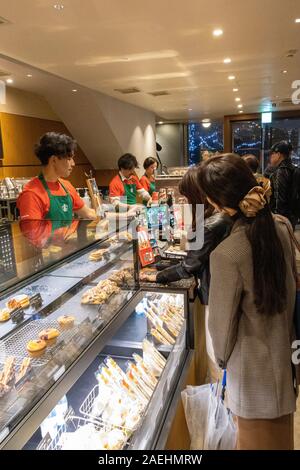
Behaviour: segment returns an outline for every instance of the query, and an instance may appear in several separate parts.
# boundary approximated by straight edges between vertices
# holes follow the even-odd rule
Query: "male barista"
[[[35,147],[35,154],[41,162],[42,168],[39,176],[32,179],[24,188],[17,201],[17,206],[20,212],[21,220],[50,220],[52,223],[52,231],[71,222],[73,217],[73,212],[77,213],[81,218],[90,219],[96,219],[96,214],[94,210],[87,207],[84,202],[79,196],[71,183],[64,179],[69,177],[75,165],[74,156],[77,146],[76,141],[69,136],[53,132],[48,132],[40,138],[39,142]]]
[[[129,210],[133,206],[137,204],[137,193],[142,197],[143,201],[151,202],[151,195],[144,189],[135,173],[135,169],[138,168],[138,163],[136,157],[128,153],[119,158],[118,163],[119,173],[111,180],[109,187],[109,194],[111,201],[117,209]]]

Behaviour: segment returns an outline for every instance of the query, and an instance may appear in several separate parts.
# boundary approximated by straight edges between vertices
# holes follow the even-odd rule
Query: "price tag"
[[[9,433],[9,429],[10,428],[6,427],[1,431],[0,436],[0,443],[6,438]]]
[[[24,317],[24,312],[22,308],[23,307],[20,307],[15,309],[10,313],[10,317],[13,322],[14,323],[18,323],[22,321],[23,321]]]
[[[39,292],[29,299],[30,303],[30,305],[36,309],[40,308],[42,306],[43,300]]]
[[[66,370],[64,365],[62,366],[57,370],[53,376],[55,382],[65,373],[65,369]]]

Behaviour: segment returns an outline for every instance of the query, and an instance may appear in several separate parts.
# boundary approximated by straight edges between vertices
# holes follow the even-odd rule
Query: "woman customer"
[[[154,275],[146,276],[147,281],[165,284],[182,279],[186,279],[195,276],[198,286],[198,292],[201,303],[207,306],[208,302],[209,278],[209,256],[211,252],[230,232],[232,224],[231,218],[227,214],[213,213],[214,209],[207,201],[199,186],[197,177],[200,167],[193,167],[185,174],[179,184],[179,192],[184,196],[192,207],[192,232],[189,236],[191,247],[192,248],[193,239],[200,231],[200,225],[202,221],[196,218],[196,205],[204,205],[204,241],[202,247],[196,249],[191,249],[187,251],[187,256],[179,263],[163,270]],[[141,278],[145,280],[143,273]]]
[[[210,260],[211,278],[209,304],[209,328],[212,338],[216,360],[221,368],[227,368],[227,395],[229,407],[237,417],[240,449],[293,449],[293,414],[296,408],[296,391],[294,387],[294,372],[291,360],[291,347],[294,337],[293,317],[296,285],[292,268],[294,255],[286,223],[273,218],[265,196],[265,190],[258,185],[250,169],[240,157],[232,154],[225,154],[214,158],[204,164],[199,175],[199,182],[211,204],[220,212],[228,214],[236,220],[229,236],[212,252]]]

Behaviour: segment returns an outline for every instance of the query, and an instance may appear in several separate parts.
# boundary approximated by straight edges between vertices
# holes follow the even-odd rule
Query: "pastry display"
[[[31,359],[29,358],[24,358],[19,369],[17,374],[16,375],[16,383],[17,383],[29,372],[31,365]]]
[[[60,327],[65,328],[65,329],[70,328],[74,326],[75,317],[70,315],[63,315],[59,317],[58,318],[57,320],[60,326]]]
[[[48,346],[51,345],[55,344],[57,338],[60,334],[59,330],[58,330],[54,328],[47,328],[49,329],[42,330],[39,334],[39,338],[42,340],[46,341]]]
[[[92,402],[89,416],[92,418],[101,418],[100,422],[118,429],[123,428],[128,439],[137,427],[140,421],[158,382],[158,378],[161,374],[166,363],[162,355],[157,351],[154,345],[147,340],[143,341],[143,357],[135,353],[132,356],[134,361],[128,361],[125,373],[113,358],[107,357],[102,365],[96,374],[98,382],[97,393]],[[112,442],[104,445],[108,445],[107,449],[115,448],[116,443]],[[86,400],[90,405],[91,401],[91,395]],[[112,433],[110,436],[118,436]]]
[[[122,231],[113,236],[108,239],[108,243],[110,243],[115,244],[120,242],[118,241],[124,241],[131,242],[133,239],[132,234],[131,234],[127,231]]]
[[[89,260],[94,261],[98,261],[102,259],[104,254],[108,252],[110,250],[108,249],[99,249],[91,252],[89,256]]]
[[[22,307],[22,308],[26,308],[30,306],[30,303],[28,295],[23,294],[21,295],[15,296],[15,297],[7,301],[6,305],[9,310],[14,310],[14,309]]]
[[[0,322],[5,322],[9,320],[10,318],[10,311],[7,309],[0,309]]]
[[[28,349],[27,350],[32,357],[38,357],[42,355],[45,352],[47,345],[46,341],[42,340],[32,340],[28,342],[26,348]]]
[[[55,254],[60,253],[62,251],[62,247],[60,246],[54,245],[50,245],[48,248],[50,253]]]
[[[133,269],[129,268],[125,268],[112,274],[109,278],[110,281],[115,283],[120,287],[125,284],[126,284],[130,281],[133,281]]]
[[[145,364],[146,367],[150,369],[155,376],[155,377],[159,377],[161,374],[166,364],[166,360],[162,355],[162,354],[158,352],[154,345],[149,340],[145,339],[144,338],[143,345],[143,360]]]
[[[7,386],[14,380],[15,376],[15,366],[16,362],[15,357],[11,356],[5,360],[4,367],[0,374],[0,382],[4,387]]]
[[[63,450],[121,450],[124,446],[127,440],[127,437],[123,430],[119,429],[106,429],[104,426],[96,425],[92,423],[88,423],[79,427],[73,432],[64,432],[61,436],[58,445]]]
[[[87,290],[82,296],[81,303],[84,304],[102,304],[106,302],[112,295],[118,293],[120,290],[116,283],[111,281],[108,278],[107,280],[103,280],[99,282],[96,286]]]

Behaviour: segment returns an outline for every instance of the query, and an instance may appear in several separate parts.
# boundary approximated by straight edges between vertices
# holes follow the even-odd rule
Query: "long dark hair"
[[[257,183],[250,169],[240,156],[232,154],[224,154],[213,158],[202,164],[202,168],[198,175],[198,182],[207,196],[221,208],[227,207],[237,210],[236,218],[242,218],[246,226],[246,234],[252,249],[254,288],[255,303],[259,314],[273,315],[282,312],[286,306],[287,294],[285,281],[286,275],[286,266],[283,248],[277,233],[273,217],[268,204],[257,213],[256,217],[248,218],[241,212],[238,205],[243,198]]]
[[[197,175],[198,171],[198,167],[191,167],[185,174],[179,183],[178,188],[180,193],[188,199],[188,203],[192,205],[192,230],[195,231],[196,229],[196,208],[197,204],[204,204],[204,218],[210,217],[215,209],[209,204],[205,195],[199,186]]]

